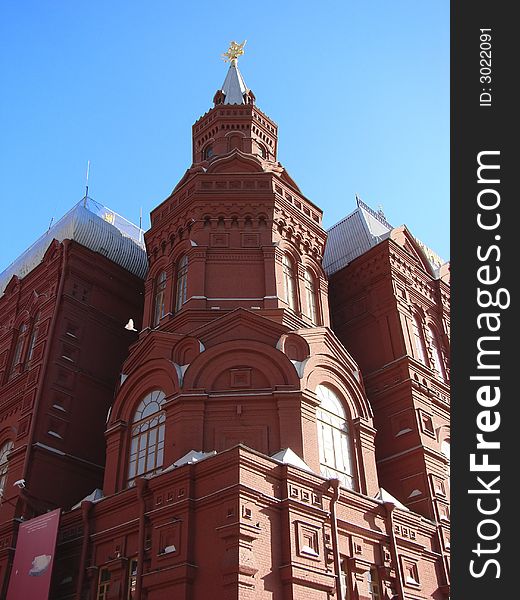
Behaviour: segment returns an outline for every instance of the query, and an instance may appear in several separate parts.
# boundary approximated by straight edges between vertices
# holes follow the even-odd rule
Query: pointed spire
[[[217,93],[214,100],[216,104],[249,104],[254,100],[254,96],[247,86],[238,68],[238,57],[244,53],[244,48],[246,41],[241,44],[231,41],[228,51],[221,56],[225,61],[230,63],[229,69],[221,89]]]
[[[239,70],[236,60],[232,60],[226,77],[221,90],[224,96],[223,104],[246,104],[246,98],[249,91]]]

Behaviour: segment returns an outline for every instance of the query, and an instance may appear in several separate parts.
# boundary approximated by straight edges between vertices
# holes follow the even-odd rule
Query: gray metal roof
[[[385,239],[389,237],[393,227],[386,219],[381,211],[375,211],[363,202],[360,198],[356,196],[357,207],[354,211],[328,230],[328,236],[323,259],[323,268],[329,277]],[[433,251],[418,239],[414,238],[429,262],[435,275],[438,276],[440,267],[446,262]]]
[[[236,60],[230,62],[231,63],[221,90],[225,94],[224,104],[246,104],[245,97],[244,97],[249,91],[241,74],[238,68]]]
[[[381,212],[375,212],[356,196],[357,207],[353,212],[328,230],[328,236],[323,259],[323,267],[326,273],[330,276],[370,249],[388,236],[393,227],[387,222]]]
[[[84,198],[0,274],[0,295],[4,292],[6,286],[14,275],[22,278],[39,265],[46,251],[54,238],[60,242],[66,239],[72,240],[106,257],[135,275],[144,279],[148,268],[148,264],[144,241],[144,232],[138,227],[125,219],[113,211],[89,198]]]

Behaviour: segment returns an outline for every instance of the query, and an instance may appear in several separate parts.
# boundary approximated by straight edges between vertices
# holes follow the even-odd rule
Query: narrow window
[[[35,316],[33,322],[32,329],[27,352],[25,364],[25,369],[28,369],[30,366],[30,362],[32,358],[37,339],[38,334],[40,315],[39,311]]]
[[[137,559],[132,559],[129,564],[128,583],[128,587],[127,600],[135,600],[136,598],[135,594],[136,590],[137,578],[137,567],[138,563]]]
[[[177,267],[177,278],[175,300],[175,312],[180,310],[187,299],[187,288],[188,266],[188,258],[185,254],[180,260]]]
[[[415,316],[413,320],[413,332],[415,348],[415,358],[425,365],[427,364],[425,351],[424,346],[424,342],[421,330],[421,325],[419,317]]]
[[[427,333],[428,343],[431,351],[432,363],[433,370],[444,380],[444,373],[442,365],[442,357],[436,334],[430,325],[427,329]]]
[[[166,279],[166,272],[162,271],[157,277],[155,287],[154,306],[153,323],[153,327],[157,327],[159,324],[161,318],[164,317],[165,311],[165,301]]]
[[[441,443],[441,451],[447,460],[447,472],[448,480],[450,477],[450,440],[449,439],[445,440]]]
[[[317,410],[317,419],[320,465],[321,473],[326,477],[339,479],[342,485],[350,489],[354,489],[354,477],[351,450],[351,443],[347,418],[345,410],[341,401],[333,390],[323,385],[318,385],[316,391],[320,404]]]
[[[206,147],[203,154],[203,158],[204,160],[208,160],[214,155],[214,151],[212,146],[210,145]]]
[[[347,582],[348,582],[349,573],[347,561],[342,559],[340,567],[340,580],[341,596],[341,600],[349,600],[350,598]]]
[[[14,445],[13,441],[8,441],[4,443],[0,449],[0,501],[3,499],[5,486],[6,485],[8,469],[8,456]]]
[[[134,415],[131,431],[130,450],[128,472],[128,486],[133,485],[136,477],[146,474],[150,475],[160,471],[163,463],[164,443],[165,415],[162,408],[165,398],[164,392],[155,390],[145,396],[139,405]]]
[[[19,329],[17,339],[14,350],[11,365],[10,374],[10,378],[14,377],[18,371],[17,367],[20,363],[22,359],[22,354],[27,328],[27,324],[22,324]]]
[[[99,577],[97,594],[96,599],[99,600],[107,600],[109,596],[111,574],[108,569],[104,568],[105,569],[101,569]]]
[[[288,305],[292,310],[296,310],[295,280],[294,268],[292,262],[287,255],[284,255],[282,260],[283,270],[284,289],[285,293],[285,299]]]
[[[381,597],[380,592],[380,587],[377,573],[376,569],[370,569],[367,573],[368,593],[368,597],[372,600],[380,600]]]
[[[307,306],[308,315],[310,318],[313,324],[318,324],[318,318],[317,303],[316,292],[315,279],[311,271],[307,269],[305,272],[305,283]]]

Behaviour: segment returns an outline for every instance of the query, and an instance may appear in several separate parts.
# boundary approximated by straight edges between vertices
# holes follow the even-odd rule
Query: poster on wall
[[[61,508],[32,519],[20,525],[14,560],[7,595],[7,600],[48,600]]]

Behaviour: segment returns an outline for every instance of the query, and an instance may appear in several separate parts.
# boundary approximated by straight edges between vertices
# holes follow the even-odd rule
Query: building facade
[[[110,211],[85,198],[0,275],[0,472],[0,596],[5,598],[6,580],[16,541],[16,533],[20,518],[27,519],[57,507],[69,507],[93,489],[102,486],[105,460],[104,430],[121,364],[135,335],[123,328],[131,314],[139,324],[142,311],[143,279],[147,269],[146,254],[135,228]],[[109,222],[117,219],[120,229]]]
[[[329,231],[329,241],[323,264],[329,277],[329,295],[334,331],[356,359],[362,371],[366,392],[374,412],[374,425],[377,429],[376,458],[380,484],[409,508],[436,523],[446,576],[449,571],[450,531],[450,397],[449,380],[450,316],[449,265],[414,237],[405,226],[393,228],[380,212],[376,213],[358,199],[358,208]]]
[[[214,97],[214,106],[193,125],[193,163],[167,199],[151,212],[151,228],[145,235],[148,264],[142,313],[138,314],[139,282],[113,291],[129,301],[118,315],[117,335],[129,349],[126,360],[112,352],[113,366],[120,373],[111,398],[85,410],[104,422],[91,425],[105,438],[106,456],[91,457],[104,463],[103,482],[81,476],[84,486],[67,495],[56,489],[56,497],[30,514],[24,505],[9,517],[26,517],[57,506],[63,508],[50,599],[156,599],[174,598],[313,599],[448,598],[448,544],[441,509],[448,501],[446,445],[449,441],[446,400],[449,371],[446,340],[440,336],[449,314],[438,309],[449,288],[430,270],[424,273],[426,251],[404,229],[390,230],[389,237],[333,270],[324,271],[327,235],[322,226],[322,211],[305,197],[277,158],[277,125],[257,108],[254,94],[247,88],[233,54],[224,84]],[[363,296],[387,327],[374,328],[372,317],[351,319],[350,309]],[[371,252],[391,254],[391,267],[365,269],[371,276],[356,275]],[[25,472],[14,467],[18,448],[7,449],[6,487]],[[414,311],[420,313],[422,356],[414,348]],[[135,317],[138,335],[124,330],[122,314]],[[387,420],[412,430],[393,437]],[[26,474],[27,490],[39,500],[42,492]],[[69,448],[48,439],[47,446],[68,454]],[[12,537],[3,562],[7,578]],[[429,339],[430,324],[435,330],[437,345]],[[41,372],[60,362],[54,356]],[[406,303],[398,298],[401,287],[408,296]],[[111,264],[110,281],[119,286]]]

